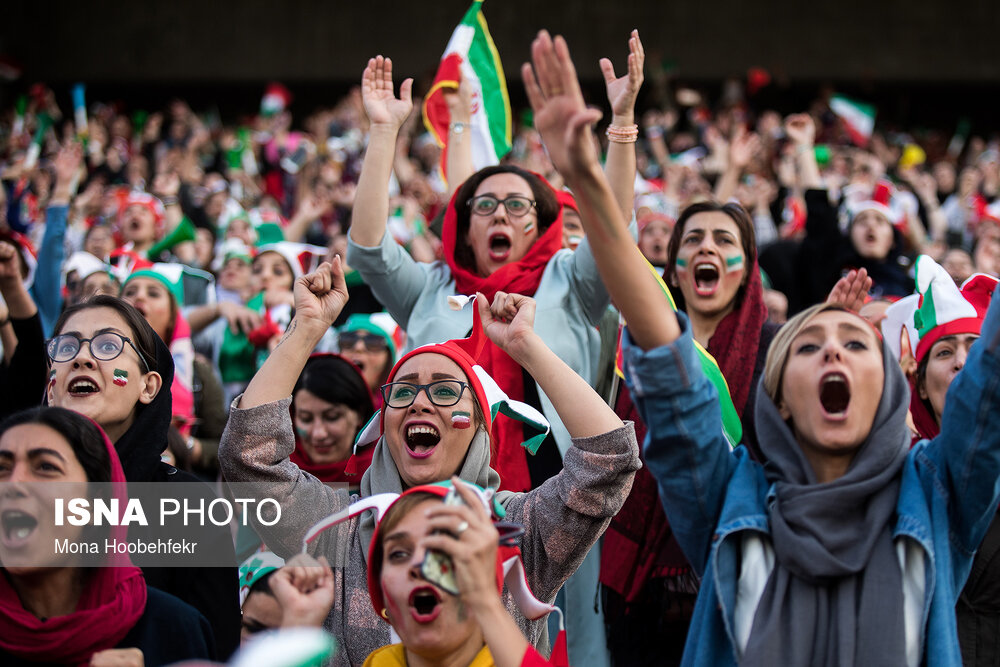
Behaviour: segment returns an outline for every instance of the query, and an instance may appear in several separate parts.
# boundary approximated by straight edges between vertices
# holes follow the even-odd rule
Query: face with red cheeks
[[[871,430],[884,385],[881,344],[871,327],[859,317],[842,311],[825,311],[815,316],[792,341],[782,374],[782,384],[778,405],[781,416],[790,423],[796,438],[820,481],[824,481],[821,471],[829,469],[832,462],[839,461],[843,471]]]
[[[533,205],[522,217],[512,215],[504,204],[499,204],[491,214],[477,214],[475,205],[471,206],[469,227],[464,240],[471,248],[475,258],[477,271],[480,276],[488,276],[506,264],[515,263],[523,259],[539,236],[537,208]],[[488,195],[500,200],[513,196],[519,196],[534,201],[534,197],[530,186],[524,178],[513,173],[497,173],[483,180],[476,190],[473,198]]]
[[[746,257],[744,253],[738,226],[727,214],[717,211],[697,213],[687,220],[681,238],[676,260],[676,283],[683,295],[688,312],[704,316],[713,316],[726,313],[733,309],[736,296],[746,276]]]
[[[465,610],[459,598],[439,589],[420,575],[420,566],[426,554],[421,542],[433,532],[425,513],[441,500],[428,499],[414,506],[396,525],[389,529],[382,541],[383,556],[380,580],[389,621],[401,639],[407,652],[431,659],[460,653],[466,646],[483,644],[482,636],[473,615]]]
[[[400,474],[405,488],[442,481],[458,473],[478,427],[474,421],[471,428],[457,428],[452,425],[452,415],[456,412],[474,415],[474,397],[471,387],[465,387],[458,402],[450,406],[437,406],[430,400],[425,390],[418,390],[410,407],[400,408],[384,407],[383,422],[385,442]],[[397,371],[391,381],[421,385],[443,380],[456,380],[468,384],[468,378],[459,366],[446,356],[434,353],[425,353],[409,358]]]
[[[980,337],[976,334],[959,334],[940,338],[932,345],[925,359],[926,366],[918,378],[917,388],[920,398],[930,403],[936,420],[940,424],[943,412],[947,390],[957,374],[964,366],[971,346]]]

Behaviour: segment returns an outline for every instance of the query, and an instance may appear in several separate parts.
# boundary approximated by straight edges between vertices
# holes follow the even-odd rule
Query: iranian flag
[[[512,118],[505,78],[500,58],[487,26],[482,10],[483,0],[475,0],[452,35],[443,56],[432,87],[425,97],[423,109],[425,126],[444,150],[442,157],[442,171],[446,171],[445,161],[450,115],[442,90],[447,89],[457,90],[461,76],[472,86],[472,104],[470,128],[473,164],[476,170],[498,163],[510,151]]]
[[[841,118],[853,142],[860,147],[866,146],[872,136],[876,113],[876,108],[872,105],[866,104],[842,95],[833,95],[830,102],[830,108],[837,116]]]

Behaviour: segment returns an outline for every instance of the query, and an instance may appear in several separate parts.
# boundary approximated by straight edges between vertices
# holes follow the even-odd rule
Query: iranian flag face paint
[[[746,273],[746,259],[742,247],[740,230],[735,220],[723,211],[708,211],[693,215],[684,226],[675,262],[677,284],[683,294],[688,315],[714,316],[731,309]]]
[[[742,272],[745,265],[745,261],[742,252],[738,252],[735,254],[725,256],[726,270],[727,273]]]
[[[118,386],[123,387],[127,386],[128,380],[128,372],[122,369],[115,368],[113,371],[113,383]]]
[[[466,429],[471,427],[471,416],[469,412],[463,411],[453,411],[451,416],[452,426],[457,429]]]

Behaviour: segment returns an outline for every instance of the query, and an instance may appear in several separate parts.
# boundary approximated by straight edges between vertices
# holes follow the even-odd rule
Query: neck
[[[836,455],[828,454],[820,456],[816,453],[806,449],[805,455],[813,470],[816,478],[817,483],[821,484],[835,481],[844,475],[847,471],[854,457],[855,449],[842,455]]]
[[[106,434],[111,442],[116,444],[121,437],[126,433],[133,423],[135,419],[134,411],[125,421],[114,423],[109,423],[99,424]]]
[[[132,250],[138,253],[144,253],[154,246],[154,241],[149,241],[133,241],[133,246]]]
[[[715,314],[706,314],[697,312],[689,308],[688,313],[692,328],[692,334],[697,342],[707,349],[711,338],[714,334],[719,324],[734,308],[734,303],[731,302],[727,307]]]
[[[24,609],[42,620],[73,613],[76,609],[83,587],[82,569],[71,567],[62,568],[44,568],[39,572],[24,576],[10,575],[10,581],[19,598]]]
[[[446,654],[437,656],[421,655],[405,648],[407,667],[467,667],[471,664],[483,647],[484,643],[481,633],[477,631],[462,644]]]

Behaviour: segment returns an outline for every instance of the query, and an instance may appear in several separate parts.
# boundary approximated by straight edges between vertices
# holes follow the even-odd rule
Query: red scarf
[[[324,483],[345,483],[352,487],[359,487],[361,476],[367,470],[371,463],[375,447],[371,445],[360,448],[357,454],[339,462],[324,464],[313,463],[298,437],[296,437],[295,449],[290,456],[290,460],[303,470],[311,474]]]
[[[538,238],[520,261],[507,264],[485,278],[457,264],[455,260],[455,250],[458,240],[456,201],[458,194],[456,190],[445,214],[442,237],[445,259],[456,282],[457,293],[468,296],[481,291],[491,303],[497,291],[533,296],[537,290],[544,270],[553,256],[562,246],[562,216],[561,209],[557,218]],[[492,438],[494,445],[492,467],[498,471],[502,480],[500,489],[519,492],[532,490],[526,452],[520,444],[525,440],[522,423],[506,418],[494,424]],[[524,387],[521,367],[496,345],[487,345],[477,360],[484,369],[511,398],[524,401]],[[542,177],[538,176],[547,187],[551,187]]]
[[[92,568],[74,613],[42,620],[24,608],[6,573],[0,576],[0,649],[29,661],[73,665],[88,665],[94,653],[115,647],[137,623],[145,611],[147,592],[141,569],[132,565],[127,554],[115,554],[104,567]],[[125,476],[119,459],[111,442],[104,436],[111,461],[111,478],[115,496],[123,507],[127,501]],[[126,541],[127,527],[112,527],[111,538]]]
[[[917,430],[917,436],[913,438],[912,444],[916,444],[919,440],[926,439],[931,439],[937,436],[940,432],[940,427],[933,413],[927,406],[924,400],[920,398],[915,378],[910,378],[910,385],[911,392],[910,411],[914,425]]]
[[[674,538],[659,498],[656,482],[645,466],[636,473],[631,492],[620,512],[614,517],[604,536],[600,575],[601,582],[625,598],[626,603],[635,602],[650,579],[687,575],[692,570]],[[746,409],[754,409],[747,402],[757,358],[761,331],[767,317],[766,307],[763,302],[763,291],[757,259],[748,263],[749,278],[741,301],[719,324],[708,345],[708,350],[716,359],[729,386],[734,405],[741,418]],[[621,418],[634,420],[637,438],[641,443],[647,430],[627,390],[623,385],[616,404],[616,412]]]

